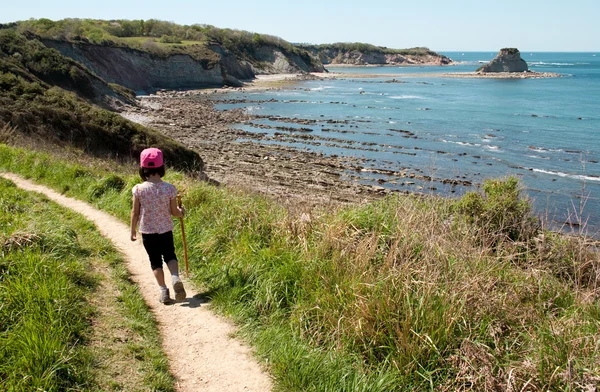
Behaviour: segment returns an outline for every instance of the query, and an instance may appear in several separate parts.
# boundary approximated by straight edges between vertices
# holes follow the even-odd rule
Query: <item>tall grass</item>
[[[72,228],[76,223],[69,214],[63,215],[63,222],[35,222],[35,217],[58,212],[37,197],[28,196],[3,179],[0,183],[0,228],[0,249],[2,256],[0,263],[0,343],[0,382],[4,390],[16,391],[31,390],[44,390],[53,391],[84,387],[91,383],[86,370],[88,359],[78,345],[84,339],[92,309],[86,304],[85,299],[97,284],[95,278],[87,272],[85,262],[91,254],[92,249],[79,242],[76,233]],[[79,230],[90,229],[77,222]]]
[[[84,219],[49,202],[41,196],[20,191],[10,182],[2,179],[0,183],[0,391],[128,390],[127,385],[145,390],[172,391],[174,382],[168,368],[166,357],[160,348],[160,340],[156,325],[136,286],[132,284],[121,259],[107,241]],[[116,364],[116,368],[99,364],[103,359]],[[113,291],[101,295],[106,284],[113,287]],[[56,172],[39,172],[53,179]],[[102,340],[101,336],[115,336],[119,339]],[[109,271],[110,275],[105,276],[96,271]],[[20,152],[12,158],[22,158]],[[130,374],[128,379],[123,379],[123,374]],[[129,337],[123,338],[125,332]]]
[[[530,215],[527,202],[521,199],[516,180],[488,181],[482,194],[471,194],[460,200],[394,196],[368,204],[331,210],[289,211],[265,198],[238,191],[195,183],[178,173],[168,172],[166,180],[175,183],[183,192],[187,210],[186,229],[193,279],[207,289],[215,307],[240,323],[240,333],[255,344],[257,355],[268,363],[280,389],[293,391],[476,390],[573,390],[591,388],[600,382],[600,304],[600,256],[592,239],[544,231]],[[137,180],[134,175],[120,174],[123,186],[92,194],[91,190],[102,184],[115,184],[113,174],[51,160],[48,156],[0,147],[0,166],[32,177],[78,197],[86,199],[126,220],[130,209],[130,188]],[[85,176],[72,175],[85,170]]]

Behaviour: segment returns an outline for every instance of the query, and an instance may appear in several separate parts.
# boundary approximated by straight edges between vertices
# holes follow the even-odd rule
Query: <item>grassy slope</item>
[[[39,41],[33,37],[29,38],[12,30],[0,30],[0,72],[16,74],[31,82],[37,82],[43,84],[53,85],[73,92],[89,102],[100,105],[109,106],[108,97],[126,103],[133,103],[134,93],[123,88],[116,88],[116,85],[110,85],[90,72],[82,65],[61,55],[57,51],[47,48]]]
[[[598,252],[590,251],[585,238],[570,238],[550,233],[539,234],[529,218],[527,204],[517,200],[518,194],[512,181],[489,183],[484,197],[473,194],[457,203],[447,200],[391,197],[376,203],[327,212],[286,211],[266,199],[190,182],[179,173],[170,172],[166,178],[183,190],[188,211],[186,231],[194,280],[208,289],[217,308],[237,320],[243,334],[256,345],[258,355],[268,358],[280,389],[303,391],[362,391],[421,390],[435,387],[441,390],[473,389],[478,390],[572,390],[594,385],[600,381],[600,350],[599,259]],[[111,175],[83,166],[54,161],[53,157],[0,147],[0,167],[22,174],[94,204],[126,220],[130,210],[130,188],[139,180],[126,174]]]
[[[155,323],[138,290],[129,280],[121,259],[112,247],[85,219],[54,204],[38,194],[29,194],[19,190],[11,182],[1,179],[0,184],[0,300],[0,382],[3,391],[43,390],[48,391],[71,390],[163,390],[174,390],[173,379],[168,370],[166,358],[161,351]]]
[[[131,122],[116,114],[91,104],[85,99],[98,94],[91,80],[95,80],[84,67],[66,58],[53,49],[49,49],[36,40],[28,40],[22,35],[9,30],[0,30],[0,129],[5,123],[16,128],[17,132],[41,144],[52,143],[62,147],[68,146],[77,148],[98,156],[108,156],[123,160],[137,159],[141,150],[149,146],[155,146],[161,148],[172,165],[183,170],[193,170],[202,166],[202,161],[198,154],[152,130]],[[110,89],[127,90],[115,85]],[[66,91],[63,87],[73,91]]]

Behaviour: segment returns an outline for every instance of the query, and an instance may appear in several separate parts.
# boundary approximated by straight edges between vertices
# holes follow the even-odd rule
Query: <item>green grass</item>
[[[139,37],[124,37],[116,38],[117,42],[122,42],[134,47],[141,47],[146,41],[151,41],[155,43],[160,46],[169,47],[181,45],[182,46],[200,45],[204,45],[206,42],[195,40],[183,40],[179,43],[163,43],[157,38],[150,37],[144,36]]]
[[[597,385],[600,380],[600,304],[600,258],[592,240],[546,232],[534,223],[524,202],[519,201],[518,184],[512,180],[487,182],[484,193],[459,200],[394,196],[369,204],[328,211],[289,211],[265,198],[224,188],[217,188],[189,180],[180,173],[170,171],[165,178],[183,191],[186,208],[186,230],[192,279],[207,290],[216,309],[238,322],[240,335],[254,344],[258,358],[268,364],[279,390],[296,391],[462,390],[577,390]],[[130,189],[139,179],[125,167],[113,173],[55,160],[52,156],[0,146],[0,166],[92,203],[126,221],[131,203]],[[177,248],[182,249],[176,232]]]
[[[0,178],[0,384],[3,391],[43,390],[48,391],[83,390],[93,391],[118,390],[135,390],[174,391],[174,381],[169,371],[166,356],[162,353],[156,325],[136,286],[132,284],[121,259],[107,240],[100,236],[92,224],[76,214],[57,206],[40,195],[19,190],[10,182]],[[128,341],[109,340],[98,344],[98,340],[103,336],[117,335],[128,330]],[[101,367],[97,360],[105,357],[116,366]],[[114,319],[108,319],[104,313],[107,309],[114,313]],[[102,290],[108,283],[115,291]],[[107,276],[96,271],[111,271]],[[132,383],[131,389],[121,389]],[[129,373],[125,379],[121,373]]]
[[[94,253],[105,251],[89,239],[87,244],[81,243],[76,232],[91,229],[90,225],[76,220],[74,216],[51,206],[40,197],[31,196],[19,191],[9,182],[0,180],[0,203],[2,210],[0,225],[2,229],[0,243],[2,253],[0,287],[1,306],[0,311],[0,379],[7,390],[63,390],[73,387],[84,387],[90,383],[86,370],[88,360],[79,346],[85,335],[93,310],[85,303],[85,298],[92,293],[97,283],[95,278],[86,271],[86,263]],[[61,213],[61,222],[39,219],[40,216],[49,217]]]

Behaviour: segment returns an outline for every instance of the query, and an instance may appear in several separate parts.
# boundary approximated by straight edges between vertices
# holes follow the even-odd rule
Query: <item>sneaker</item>
[[[186,292],[184,288],[183,284],[179,277],[175,276],[174,275],[172,279],[173,281],[173,287],[175,294],[175,298],[177,302],[180,302],[186,299]]]
[[[161,289],[160,297],[159,298],[159,302],[164,303],[162,304],[167,304],[171,302],[170,293],[169,295],[169,290],[168,288],[166,289]]]

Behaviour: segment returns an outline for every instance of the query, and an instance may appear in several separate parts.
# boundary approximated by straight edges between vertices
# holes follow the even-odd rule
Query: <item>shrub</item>
[[[514,241],[521,241],[528,240],[537,234],[538,228],[537,220],[531,214],[531,207],[528,201],[520,197],[520,190],[518,186],[518,180],[513,177],[503,180],[485,180],[483,187],[483,194],[472,192],[467,193],[456,205],[456,210],[466,219],[468,223],[474,225],[480,229],[485,237],[492,237],[495,243],[506,238]]]
[[[160,43],[180,44],[182,43],[182,40],[180,38],[173,36],[167,35],[163,35],[159,40]]]

